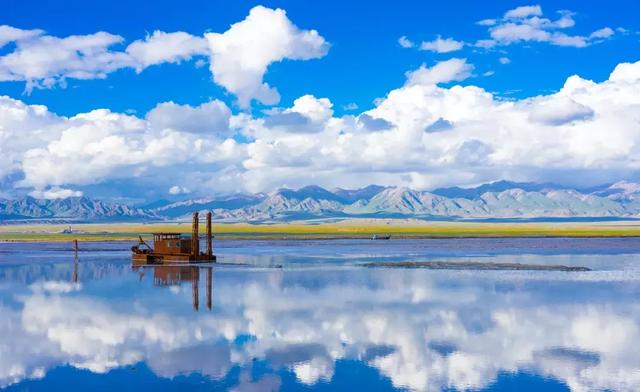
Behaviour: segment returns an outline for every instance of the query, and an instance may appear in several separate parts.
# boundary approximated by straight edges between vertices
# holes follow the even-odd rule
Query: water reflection
[[[552,381],[573,391],[609,390],[640,391],[640,356],[636,347],[640,341],[640,283],[636,280],[610,280],[607,274],[593,274],[395,270],[370,270],[334,266],[319,270],[164,266],[132,270],[125,259],[94,259],[84,255],[78,261],[59,263],[39,271],[40,277],[28,285],[13,279],[0,279],[0,386],[21,385],[31,379],[49,385],[52,371],[66,364],[101,376],[114,369],[147,366],[153,375],[170,381],[184,374],[196,374],[229,389],[288,390],[325,385],[371,389],[393,388],[422,390],[498,388],[503,374],[524,374]],[[609,269],[623,271],[631,255],[607,256]],[[206,312],[199,311],[201,288],[205,287]],[[214,268],[217,294],[212,296]],[[20,276],[7,271],[1,277]],[[14,264],[0,269],[24,268]],[[59,271],[67,272],[61,280]]]
[[[206,306],[208,310],[212,310],[212,295],[213,267],[209,266],[205,267],[201,266],[148,266],[142,267],[138,266],[131,268],[135,271],[139,271],[141,281],[144,276],[146,270],[153,270],[153,285],[161,287],[172,287],[179,286],[184,282],[189,282],[191,285],[192,299],[192,306],[195,311],[199,311],[199,290],[200,274],[203,270],[205,277],[206,299]]]

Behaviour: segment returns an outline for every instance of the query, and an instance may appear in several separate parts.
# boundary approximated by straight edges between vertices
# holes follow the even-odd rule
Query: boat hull
[[[216,255],[200,255],[196,256],[191,254],[170,254],[148,253],[132,253],[132,263],[136,265],[163,264],[192,263],[205,263],[216,262]]]

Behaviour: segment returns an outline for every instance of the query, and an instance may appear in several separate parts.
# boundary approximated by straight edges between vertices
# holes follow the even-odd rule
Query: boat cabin
[[[190,254],[192,242],[191,238],[183,238],[181,234],[177,233],[153,233],[154,252],[165,254]]]

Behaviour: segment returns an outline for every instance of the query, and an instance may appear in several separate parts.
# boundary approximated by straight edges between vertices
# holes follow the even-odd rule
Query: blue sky
[[[305,94],[330,97],[338,109],[352,102],[363,108],[372,108],[374,100],[404,82],[404,73],[420,65],[448,59],[451,55],[404,49],[398,44],[398,37],[406,36],[415,41],[432,40],[438,35],[469,41],[487,38],[487,28],[474,24],[479,20],[498,17],[508,10],[524,4],[520,1],[463,2],[399,2],[395,4],[368,1],[338,2],[285,1],[267,2],[227,1],[159,1],[152,8],[145,2],[113,1],[88,5],[85,1],[65,1],[64,5],[47,1],[24,2],[9,1],[10,12],[2,14],[0,23],[22,28],[39,28],[59,37],[105,31],[125,37],[127,43],[143,37],[154,30],[185,31],[195,35],[208,31],[225,31],[231,23],[242,20],[253,6],[260,4],[274,8],[282,8],[299,27],[317,29],[332,45],[329,54],[321,60],[305,62],[283,62],[272,65],[265,79],[278,87],[282,97],[281,105],[289,106],[294,99]],[[67,115],[104,107],[119,111],[131,109],[144,114],[159,102],[170,100],[181,103],[198,104],[214,97],[232,104],[234,98],[225,94],[224,90],[210,82],[211,75],[205,67],[199,69],[189,65],[164,64],[137,74],[131,69],[117,71],[104,80],[72,81],[66,89],[35,90],[31,95],[23,96],[24,83],[0,83],[0,92],[29,103],[44,104],[56,113]],[[543,43],[509,47],[504,54],[497,51],[486,53],[468,47],[455,55],[466,57],[476,65],[478,72],[495,71],[494,76],[474,78],[466,81],[508,97],[526,97],[557,90],[569,75],[578,74],[591,80],[604,80],[617,63],[631,60],[629,54],[640,49],[637,37],[619,37],[605,44],[582,48],[557,47]],[[569,9],[575,12],[576,25],[571,32],[585,35],[604,26],[631,28],[638,27],[637,2],[630,0],[608,1],[606,7],[599,1],[559,1],[537,2],[550,17],[556,10]],[[508,66],[502,66],[498,59],[506,55],[512,61]]]
[[[88,37],[99,32],[109,33],[115,42],[99,48],[121,56],[133,42],[148,43],[153,32],[180,33],[191,38],[194,49],[187,54],[164,53],[175,60],[132,65],[132,59],[104,62],[89,76],[75,77],[86,69],[67,69],[64,61],[47,65],[50,79],[26,77],[30,64],[7,60],[0,68],[0,94],[12,99],[11,104],[42,105],[60,121],[98,108],[144,120],[161,102],[173,102],[183,109],[218,100],[229,108],[230,124],[224,133],[218,127],[211,138],[201,135],[190,142],[220,146],[229,138],[239,145],[227,160],[208,159],[195,166],[192,161],[162,163],[152,159],[100,168],[77,182],[62,173],[36,180],[25,163],[37,148],[58,154],[45,171],[68,165],[94,165],[96,155],[74,163],[51,149],[64,139],[64,125],[58,124],[53,138],[43,138],[39,145],[4,147],[12,153],[0,175],[4,195],[62,189],[77,194],[118,184],[115,193],[140,198],[140,191],[127,195],[127,189],[146,188],[157,173],[153,168],[172,167],[180,177],[227,178],[227,185],[192,188],[175,182],[180,194],[268,190],[281,186],[299,186],[311,181],[327,186],[353,187],[375,182],[426,188],[445,185],[468,185],[505,178],[521,180],[553,180],[581,183],[635,179],[635,164],[620,164],[631,151],[614,150],[604,163],[594,156],[585,157],[588,147],[575,148],[575,142],[563,140],[567,147],[561,155],[532,166],[506,159],[515,152],[489,141],[493,125],[484,124],[484,134],[468,135],[470,127],[454,127],[444,135],[420,135],[401,123],[417,124],[426,129],[438,120],[458,125],[472,118],[453,121],[438,111],[425,118],[378,107],[385,101],[393,107],[388,95],[412,84],[408,73],[461,59],[468,68],[454,77],[427,82],[448,94],[455,85],[474,86],[491,95],[494,102],[515,101],[518,107],[536,106],[531,97],[554,97],[571,75],[604,84],[618,64],[638,62],[640,41],[637,2],[616,0],[603,3],[598,1],[402,2],[330,2],[284,1],[270,2],[222,1],[139,2],[115,1],[93,4],[70,0],[61,5],[46,1],[27,2],[9,1],[0,17],[0,24],[23,31],[40,31],[0,46],[0,56],[8,56],[44,37]],[[215,37],[203,39],[203,33],[226,33],[232,24],[245,20],[254,6],[287,12],[285,19],[301,34],[314,30],[319,40],[306,48],[294,48],[280,57],[266,60],[266,69],[260,80],[276,91],[280,98],[256,98],[259,83],[242,92],[231,86],[256,74],[229,75],[235,66],[223,72],[211,59],[206,44],[214,45]],[[360,137],[373,159],[387,160],[389,170],[366,162],[345,162],[323,139],[345,134]],[[397,148],[413,137],[420,138],[426,149],[405,154],[416,158],[402,162],[376,153],[376,143],[398,143]],[[287,110],[297,113],[303,123],[316,124],[307,130],[270,128],[259,122],[268,117],[288,115]],[[312,134],[319,139],[313,150],[332,149],[319,159],[305,162],[295,156],[300,134]],[[306,112],[315,101],[301,109],[293,109],[295,100],[306,95],[329,99],[330,115],[321,121]],[[601,117],[599,111],[572,95],[563,105],[592,121]],[[29,55],[52,58],[56,45],[33,48]],[[389,129],[365,129],[366,116],[385,121]],[[620,138],[633,145],[638,125],[632,122]],[[218,58],[223,61],[234,56],[235,38],[228,36],[233,49],[224,49]],[[481,153],[489,158],[481,164],[460,158],[459,154],[475,156]],[[426,50],[435,46],[438,38],[454,45],[448,49]],[[282,149],[264,160],[264,145]],[[578,125],[570,114],[570,121],[553,124],[575,129]],[[142,142],[127,139],[123,142],[135,150]],[[166,182],[151,197],[160,197],[167,189]],[[144,165],[144,172],[122,175]],[[268,167],[272,182],[262,179]],[[609,114],[623,109],[607,107]],[[310,170],[319,175],[308,179]],[[426,89],[421,96],[432,96]],[[4,128],[18,127],[14,122]]]

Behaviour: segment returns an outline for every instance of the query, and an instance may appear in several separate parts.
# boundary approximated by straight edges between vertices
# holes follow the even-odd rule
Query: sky
[[[469,186],[497,180],[549,181],[578,186],[640,180],[640,4],[633,0],[520,2],[510,1],[389,2],[229,1],[181,1],[88,3],[8,0],[0,17],[0,197],[57,198],[82,195],[142,203],[160,199],[181,199],[239,192],[268,192],[281,187],[320,186],[354,188],[375,184],[430,189],[445,186]]]

